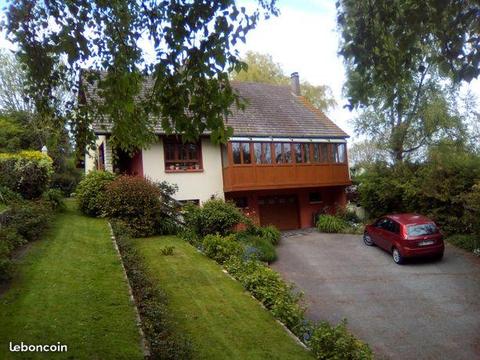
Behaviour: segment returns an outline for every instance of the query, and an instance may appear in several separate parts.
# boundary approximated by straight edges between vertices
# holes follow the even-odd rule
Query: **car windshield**
[[[407,227],[408,229],[408,236],[414,237],[418,236],[422,236],[434,234],[438,232],[438,229],[434,223],[427,223],[425,224],[411,225]]]

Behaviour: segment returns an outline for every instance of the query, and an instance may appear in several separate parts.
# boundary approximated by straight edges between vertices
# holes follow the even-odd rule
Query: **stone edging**
[[[140,336],[141,345],[143,354],[146,359],[151,355],[148,343],[145,337],[142,327],[142,323],[141,319],[136,302],[134,298],[132,289],[126,271],[116,240],[111,224],[108,222],[109,227],[111,235],[111,239],[114,247],[116,251],[118,257],[120,261],[124,277],[126,281],[128,287],[129,297],[134,309],[136,319],[136,323]]]
[[[287,326],[280,321],[274,317],[273,317],[276,322],[284,329],[291,338],[301,346],[308,351],[310,351],[310,349],[294,334],[290,331]],[[270,313],[270,311],[257,299],[247,290],[245,290],[250,296],[253,299],[266,311]],[[227,276],[231,279],[239,283],[239,281],[232,276],[225,268],[221,267],[221,271]],[[196,248],[197,251],[204,256],[211,260],[211,259],[206,256],[200,249]]]

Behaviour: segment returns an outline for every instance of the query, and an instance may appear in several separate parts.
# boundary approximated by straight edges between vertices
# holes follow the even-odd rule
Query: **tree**
[[[462,115],[458,112],[456,100],[457,92],[455,88],[442,85],[438,75],[432,67],[428,66],[411,78],[386,89],[382,86],[374,86],[375,99],[371,100],[370,106],[364,108],[354,122],[356,132],[367,135],[375,140],[381,148],[388,150],[394,161],[399,162],[403,161],[405,157],[411,157],[416,153],[434,142],[444,138],[456,139],[464,137],[464,126],[462,122]]]
[[[452,0],[439,1],[435,0],[394,0],[390,1],[374,0],[365,1],[347,0],[337,0],[337,20],[342,39],[339,52],[344,58],[349,72],[348,77],[355,82],[355,87],[347,86],[347,94],[350,107],[369,104],[376,95],[376,89],[380,86],[391,88],[408,80],[420,73],[428,64],[438,68],[442,76],[449,75],[457,82],[464,80],[469,82],[480,74],[480,45],[479,26],[480,2],[473,0],[462,1]]]
[[[186,0],[164,1],[159,0],[143,1],[113,0],[33,1],[10,1],[6,24],[10,40],[18,44],[20,61],[27,69],[28,89],[38,112],[56,118],[56,109],[51,100],[56,100],[55,89],[64,86],[77,90],[81,67],[88,63],[93,71],[83,73],[83,80],[88,83],[96,82],[98,86],[98,101],[87,102],[82,110],[86,115],[74,118],[81,130],[88,129],[92,118],[99,116],[112,124],[112,140],[119,148],[129,151],[148,146],[155,139],[154,128],[159,122],[166,132],[182,134],[185,140],[191,140],[210,129],[212,141],[224,141],[233,130],[224,126],[223,118],[234,103],[241,107],[240,99],[230,86],[228,74],[234,70],[240,71],[244,66],[234,48],[237,41],[245,41],[246,34],[255,27],[259,20],[278,13],[274,0],[258,0],[258,6],[251,11],[237,5],[236,0],[221,0],[202,2]],[[140,44],[145,41],[150,43],[154,53],[153,57],[146,57]],[[147,75],[152,79],[150,88],[143,86]]]
[[[285,75],[279,63],[274,62],[272,56],[268,54],[263,54],[256,52],[248,51],[242,61],[247,65],[246,68],[232,73],[232,80],[265,83],[280,85],[286,85],[290,83],[290,78]],[[336,102],[332,95],[331,90],[328,86],[323,85],[317,86],[313,85],[307,81],[301,81],[301,89],[302,95],[310,101],[314,106],[323,111],[335,106]]]
[[[388,157],[388,151],[381,148],[380,144],[379,144],[373,140],[364,140],[364,141],[353,143],[349,151],[349,156],[348,156],[351,168],[358,169],[367,167],[377,162],[385,161]]]
[[[28,95],[24,88],[25,73],[13,55],[4,50],[0,50],[0,109],[7,112],[33,112],[33,105],[28,100]]]

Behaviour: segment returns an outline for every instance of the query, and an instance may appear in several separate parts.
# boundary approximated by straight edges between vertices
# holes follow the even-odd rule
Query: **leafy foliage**
[[[446,238],[446,241],[469,252],[473,252],[477,249],[480,249],[480,235],[476,234],[456,234],[450,236]]]
[[[184,208],[184,217],[186,226],[199,236],[202,237],[209,234],[213,234],[228,235],[233,231],[233,227],[243,221],[244,217],[243,213],[231,202],[226,202],[220,199],[213,199],[205,202],[202,207],[190,204]]]
[[[175,328],[175,324],[169,311],[167,301],[167,297],[161,289],[157,287],[154,283],[148,276],[141,256],[132,244],[132,240],[129,236],[130,232],[129,229],[122,226],[121,222],[113,222],[112,226],[121,255],[122,259],[142,321],[142,327],[151,352],[151,359],[176,359],[180,360],[192,358],[192,347],[185,335],[177,332]]]
[[[211,258],[221,264],[222,264],[232,257],[240,256],[243,252],[243,248],[235,239],[233,235],[225,237],[218,235],[207,235],[203,240],[203,250],[207,256]]]
[[[104,198],[104,205],[105,215],[111,218],[119,220],[128,226],[131,232],[134,237],[144,237],[161,233],[166,230],[170,230],[169,226],[165,226],[165,222],[170,222],[171,220],[165,212],[163,205],[163,195],[161,190],[158,186],[147,179],[135,176],[120,176],[106,186]]]
[[[8,209],[3,212],[0,221],[0,281],[9,279],[13,270],[13,265],[10,258],[14,250],[28,242],[38,240],[44,233],[48,227],[53,213],[53,209],[50,203],[43,201],[29,202],[24,201],[20,202],[11,203]]]
[[[232,80],[252,82],[267,83],[277,85],[288,85],[290,82],[290,77],[285,75],[280,64],[274,62],[273,58],[269,55],[248,51],[243,59],[242,59],[248,67],[232,74]],[[301,94],[307,99],[318,109],[325,111],[337,104],[329,87],[324,85],[316,86],[306,81],[302,81],[301,86]]]
[[[111,173],[102,171],[92,171],[86,175],[84,179],[77,185],[76,194],[80,211],[89,216],[99,216],[103,214],[106,200],[106,196],[105,192],[108,185],[115,179],[115,175]]]
[[[308,345],[316,359],[324,360],[329,359],[349,359],[354,360],[373,359],[373,354],[368,346],[355,338],[346,328],[346,321],[344,321],[336,326],[332,326],[326,322],[321,322],[312,328],[311,334],[307,342]]]
[[[451,75],[458,81],[462,80],[469,81],[480,74],[479,62],[480,58],[478,30],[478,14],[480,7],[476,2],[461,2],[452,0],[441,2],[435,0],[419,1],[410,1],[396,0],[387,2],[378,0],[363,2],[352,0],[338,0],[337,5],[337,18],[342,38],[340,52],[347,62],[349,83],[348,88],[348,98],[352,106],[367,105],[377,96],[379,87],[384,90],[395,89],[397,85],[407,83],[417,74],[422,72],[430,65],[440,69],[441,73]]]
[[[264,262],[270,263],[276,260],[277,256],[274,244],[273,245],[272,240],[268,236],[263,236],[259,234],[255,235],[247,231],[243,231],[235,234],[236,240],[242,244],[245,248],[244,253],[244,257],[248,259],[257,259]]]
[[[93,113],[109,119],[113,126],[113,140],[123,151],[143,148],[154,140],[153,125],[159,122],[166,131],[181,133],[187,140],[197,137],[206,130],[210,130],[213,141],[225,140],[232,131],[224,125],[223,118],[232,104],[240,102],[229,83],[228,74],[231,70],[240,70],[243,65],[233,47],[238,41],[245,41],[246,34],[255,27],[260,18],[278,14],[274,0],[260,0],[253,10],[238,6],[235,0],[204,3],[184,0],[172,2],[156,1],[147,2],[79,0],[75,1],[33,2],[12,2],[8,8],[6,25],[10,40],[19,45],[18,57],[27,70],[28,92],[34,101],[37,111],[48,114],[54,113],[55,89],[64,86],[78,90],[77,82],[82,64],[92,64],[93,70],[104,71],[105,76],[99,77],[98,73],[83,74],[87,81],[98,81],[100,100],[86,104],[83,113],[74,119],[73,128],[82,141]],[[139,95],[145,75],[152,76],[154,84],[141,99]],[[146,57],[140,46],[140,39],[149,40],[154,55]]]
[[[259,227],[256,229],[256,233],[261,237],[267,240],[273,245],[277,245],[280,241],[281,237],[281,233],[276,227],[272,225],[267,225],[269,226]]]
[[[458,233],[471,232],[474,227],[476,215],[470,216],[471,212],[466,212],[465,201],[471,197],[474,203],[475,195],[467,195],[475,190],[474,186],[480,177],[480,157],[466,150],[446,144],[432,149],[426,162],[420,164],[410,163],[391,165],[379,163],[369,169],[359,177],[359,202],[369,212],[370,216],[375,217],[394,212],[418,212],[431,217],[441,225],[443,231],[447,233]],[[475,206],[473,203],[471,209],[475,215]]]
[[[342,232],[347,226],[346,222],[342,219],[338,217],[331,215],[320,215],[318,218],[316,225],[318,230],[322,232],[329,233],[335,233]]]
[[[53,171],[52,166],[52,160],[49,156],[37,151],[23,151],[19,153],[0,153],[0,185],[6,187],[15,192],[17,192],[27,199],[37,198],[48,188]]]

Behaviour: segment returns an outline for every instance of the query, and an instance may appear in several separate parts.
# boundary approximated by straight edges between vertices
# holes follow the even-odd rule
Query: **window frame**
[[[183,143],[180,139],[175,137],[171,138],[164,138],[163,141],[164,159],[165,173],[170,173],[204,172],[203,163],[202,146],[201,139],[197,142],[194,143],[190,142]],[[190,150],[187,147],[195,144],[196,148],[196,158],[192,158],[188,155],[186,160],[180,158],[182,152],[189,153]],[[173,159],[167,158],[168,148],[173,145]],[[181,164],[189,164],[187,165],[179,165]],[[198,168],[196,167],[198,164]],[[172,165],[174,168],[172,169]]]

